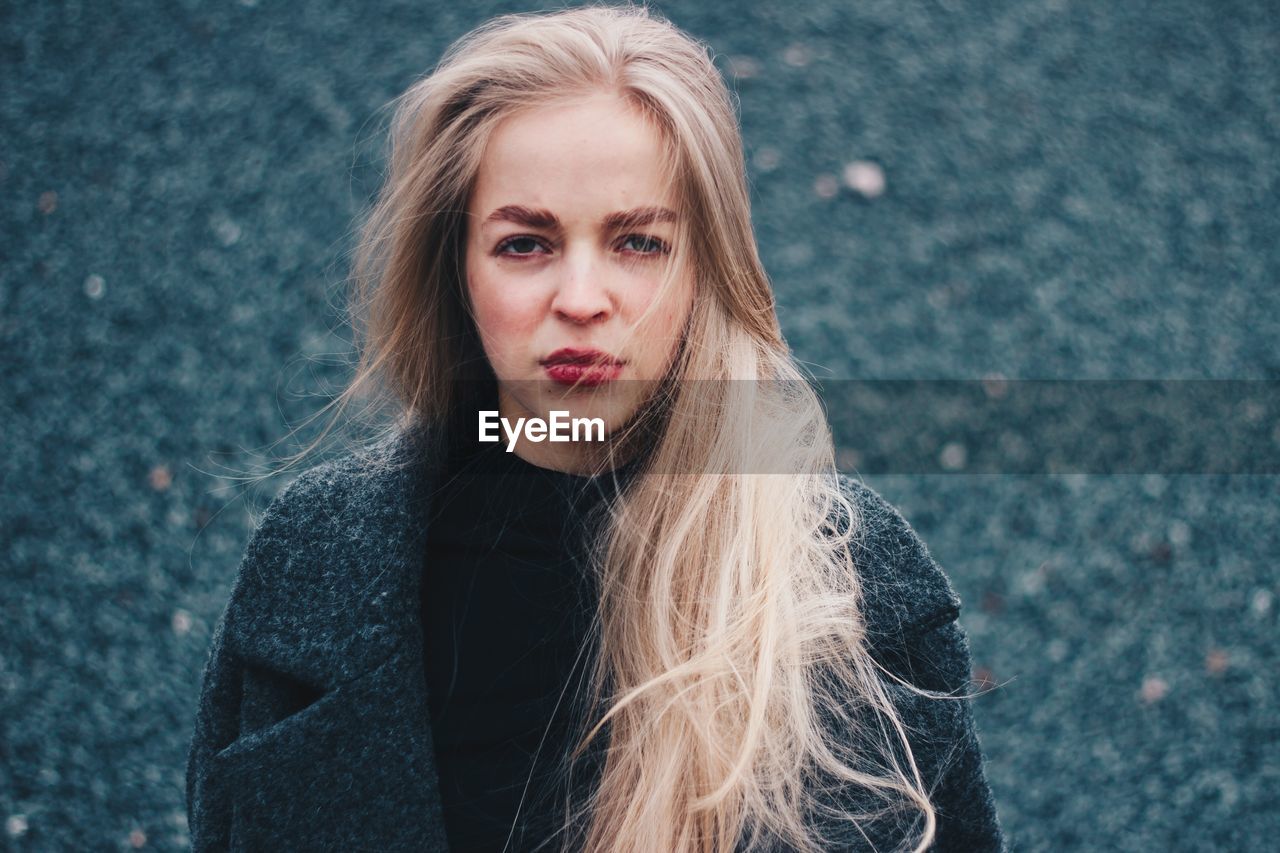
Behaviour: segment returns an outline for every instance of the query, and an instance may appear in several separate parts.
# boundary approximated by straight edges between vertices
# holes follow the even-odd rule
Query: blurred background
[[[208,643],[264,495],[225,479],[321,404],[349,373],[343,287],[355,220],[378,185],[385,104],[434,64],[448,43],[495,13],[535,9],[503,3],[170,1],[6,3],[0,10],[0,405],[4,442],[0,512],[0,845],[16,850],[180,849],[186,846],[185,760]],[[1280,379],[1280,16],[1271,0],[1129,3],[1046,0],[827,1],[801,4],[670,2],[650,5],[708,44],[740,100],[758,238],[792,348],[818,375],[840,379]],[[978,683],[1002,685],[974,702],[1001,821],[1015,850],[1265,850],[1280,827],[1280,720],[1277,635],[1280,492],[1276,476],[1144,473],[1023,476],[966,474],[868,476],[914,525],[962,595]]]

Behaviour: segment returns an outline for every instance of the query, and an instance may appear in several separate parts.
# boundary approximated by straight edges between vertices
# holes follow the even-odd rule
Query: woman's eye
[[[499,254],[506,254],[519,256],[533,254],[537,248],[541,245],[538,241],[531,237],[523,236],[518,236],[507,240],[500,244],[497,250]],[[518,251],[508,252],[507,249],[513,247],[522,247],[530,251]]]
[[[623,243],[624,247],[636,240],[641,247],[638,251],[639,254],[665,254],[669,252],[669,248],[664,241],[657,238],[638,234],[625,236]]]

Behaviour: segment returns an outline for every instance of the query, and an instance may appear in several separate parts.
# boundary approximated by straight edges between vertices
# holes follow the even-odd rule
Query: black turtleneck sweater
[[[429,707],[449,846],[458,851],[530,850],[546,839],[563,817],[563,787],[549,776],[573,745],[595,646],[591,625],[596,584],[585,564],[586,533],[600,530],[603,499],[621,489],[634,470],[634,463],[594,478],[541,468],[505,451],[505,443],[455,441],[429,515],[421,601]],[[598,753],[574,767],[574,787],[589,785],[598,769]]]

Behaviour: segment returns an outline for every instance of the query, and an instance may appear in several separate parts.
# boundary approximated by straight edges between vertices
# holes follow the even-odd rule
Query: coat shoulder
[[[310,466],[298,474],[268,502],[249,537],[238,582],[241,587],[245,581],[252,580],[242,569],[247,566],[285,566],[302,551],[326,547],[326,543],[343,516],[349,513],[350,502],[357,489],[361,474],[352,455]],[[248,590],[237,589],[242,595]]]
[[[851,552],[862,588],[865,616],[872,641],[878,644],[901,645],[914,637],[958,619],[962,604],[947,575],[925,543],[897,508],[867,484],[840,473],[841,490],[855,513]],[[839,524],[848,525],[848,517],[841,508]]]
[[[271,500],[250,537],[234,579],[224,615],[229,645],[241,658],[288,673],[312,684],[335,684],[359,674],[392,651],[399,637],[392,627],[402,621],[400,610],[417,604],[398,600],[419,556],[411,535],[417,528],[408,497],[409,469],[383,466],[378,457],[362,453],[351,453],[305,469]]]
[[[347,490],[353,477],[349,462],[345,459],[327,461],[305,469],[298,474],[269,501],[251,535],[250,546],[261,547],[280,540],[293,539],[300,530],[314,529],[310,522],[327,508],[332,508],[340,494]]]

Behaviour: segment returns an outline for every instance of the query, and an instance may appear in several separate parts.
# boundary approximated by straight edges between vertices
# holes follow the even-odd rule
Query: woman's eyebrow
[[[509,222],[528,227],[552,230],[561,227],[559,219],[550,211],[543,209],[535,209],[520,205],[505,205],[494,210],[485,220],[485,224],[500,222]],[[618,230],[644,226],[659,222],[675,222],[678,214],[668,208],[651,206],[610,213],[601,222],[607,230]]]

